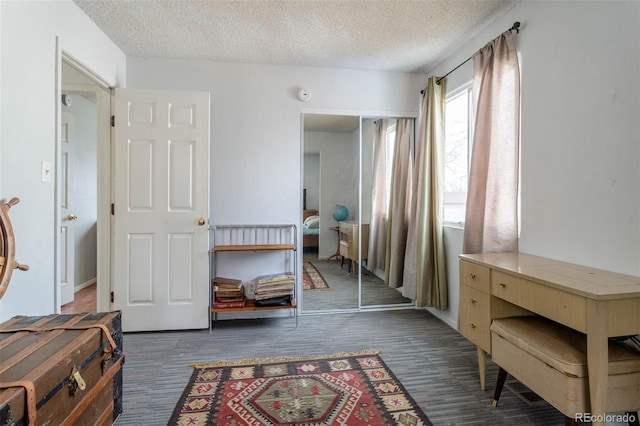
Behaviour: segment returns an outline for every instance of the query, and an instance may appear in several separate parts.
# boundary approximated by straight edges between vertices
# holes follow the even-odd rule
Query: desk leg
[[[337,245],[336,252],[330,256],[329,256],[327,260],[332,260],[330,259],[336,258],[337,259],[340,255],[340,232],[338,227],[333,227],[329,229],[336,231],[338,236],[338,241]]]
[[[608,382],[608,347],[607,308],[606,301],[597,301],[587,298],[586,326],[587,324],[587,356],[591,410],[591,415],[595,418],[601,417],[604,421],[606,406]],[[606,422],[593,421],[592,425],[605,425]]]
[[[479,370],[480,382],[481,390],[485,391],[486,379],[486,353],[479,347],[477,347],[478,364]]]

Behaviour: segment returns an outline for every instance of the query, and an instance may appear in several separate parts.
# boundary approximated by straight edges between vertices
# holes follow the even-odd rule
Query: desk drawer
[[[460,290],[459,319],[459,329],[461,334],[470,341],[475,344],[486,352],[490,353],[490,331],[489,329],[491,320],[489,307],[490,299],[489,295],[471,287],[466,285],[461,285]]]
[[[491,295],[512,303],[535,313],[541,315],[582,332],[586,332],[586,303],[584,298],[549,286],[493,270],[491,277]]]
[[[352,247],[349,243],[348,241],[342,240],[339,244],[339,251],[340,255],[344,257],[344,258],[351,259],[353,258],[353,254],[351,248]]]
[[[470,262],[464,260],[460,260],[459,265],[460,282],[471,287],[482,291],[489,294],[490,288],[490,269],[486,267]]]

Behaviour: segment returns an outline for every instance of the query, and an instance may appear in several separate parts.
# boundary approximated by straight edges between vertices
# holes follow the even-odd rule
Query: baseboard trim
[[[97,282],[97,278],[93,278],[75,287],[74,288],[74,293],[79,291],[93,284],[96,284]]]
[[[449,326],[455,330],[458,330],[458,326],[457,322],[448,316],[443,314],[442,311],[438,310],[439,309],[431,308],[427,307],[426,309],[433,315]]]

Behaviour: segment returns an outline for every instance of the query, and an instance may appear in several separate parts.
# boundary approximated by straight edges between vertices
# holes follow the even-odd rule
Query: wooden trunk
[[[117,312],[91,313],[37,317],[18,316],[0,324],[0,425],[112,425],[122,410],[122,367],[123,363],[121,313]]]

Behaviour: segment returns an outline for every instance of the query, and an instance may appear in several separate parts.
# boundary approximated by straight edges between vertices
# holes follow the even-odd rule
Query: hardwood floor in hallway
[[[74,301],[64,305],[61,308],[61,314],[72,314],[86,312],[96,312],[96,298],[97,284],[94,283],[76,292],[74,296]]]

